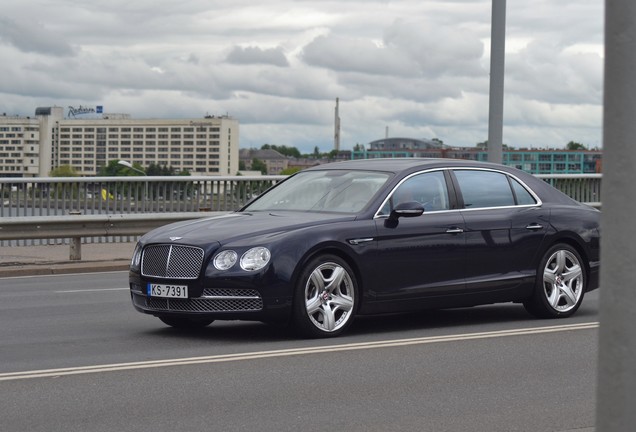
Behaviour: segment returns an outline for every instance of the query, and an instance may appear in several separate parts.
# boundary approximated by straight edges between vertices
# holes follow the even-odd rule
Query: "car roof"
[[[350,160],[319,165],[309,168],[303,171],[328,170],[332,169],[347,170],[364,170],[408,174],[416,171],[439,168],[472,168],[491,169],[511,174],[519,178],[524,182],[544,201],[571,203],[571,198],[531,174],[516,168],[495,163],[446,158],[377,158],[371,159]]]
[[[349,170],[369,170],[378,171],[399,172],[410,169],[416,168],[423,169],[441,167],[468,167],[489,168],[508,171],[507,166],[492,163],[458,159],[428,158],[376,158],[372,159],[366,159],[342,161],[319,165],[306,169],[310,170],[338,169]]]

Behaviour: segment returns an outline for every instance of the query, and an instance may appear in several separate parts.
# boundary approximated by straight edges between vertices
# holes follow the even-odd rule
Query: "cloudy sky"
[[[187,118],[227,114],[239,120],[241,148],[257,148],[266,143],[299,147],[304,152],[333,149],[335,99],[340,98],[341,148],[350,149],[388,135],[392,137],[437,138],[452,146],[472,146],[487,139],[491,0],[336,0],[266,0],[259,2],[251,0],[117,0],[86,2],[75,0],[23,0],[3,3],[0,21],[0,111],[9,115],[33,115],[36,106],[103,106],[106,112],[131,114],[135,118]],[[601,147],[603,68],[603,0],[508,0],[507,4],[505,89],[503,142],[514,147],[562,147],[571,140],[591,147]]]

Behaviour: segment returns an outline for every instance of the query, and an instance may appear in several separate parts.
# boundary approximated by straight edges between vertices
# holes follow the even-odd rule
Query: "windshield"
[[[374,195],[384,184],[391,175],[387,173],[362,171],[325,170],[300,172],[288,180],[283,182],[245,207],[243,211],[283,210],[356,213],[363,209]]]

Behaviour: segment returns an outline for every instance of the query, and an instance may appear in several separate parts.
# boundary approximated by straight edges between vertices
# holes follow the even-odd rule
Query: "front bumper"
[[[217,320],[229,320],[278,321],[287,319],[291,311],[291,297],[264,297],[258,290],[247,287],[225,288],[203,288],[198,296],[196,288],[190,291],[196,295],[186,299],[155,297],[148,296],[146,288],[148,282],[131,272],[130,283],[131,302],[137,311],[156,316],[193,316]]]

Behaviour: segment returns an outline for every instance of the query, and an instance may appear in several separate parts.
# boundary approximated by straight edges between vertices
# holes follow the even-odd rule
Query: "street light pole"
[[[130,162],[122,160],[120,160],[119,159],[118,164],[126,167],[141,174],[145,176],[147,176],[147,174],[142,170],[135,168]]]
[[[492,0],[491,36],[490,83],[489,108],[489,126],[487,148],[489,162],[502,163],[503,110],[504,88],[505,42],[506,0]]]

